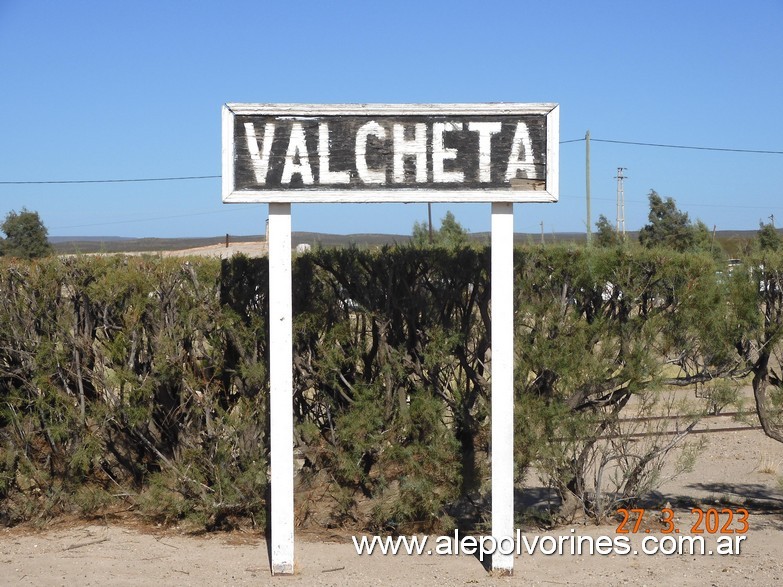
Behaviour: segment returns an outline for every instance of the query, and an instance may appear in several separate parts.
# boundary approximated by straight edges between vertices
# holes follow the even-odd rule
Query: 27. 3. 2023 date
[[[691,512],[696,515],[696,519],[690,528],[690,534],[745,534],[749,528],[749,512],[744,508],[720,508],[711,508],[704,510],[700,508],[692,508]],[[649,513],[643,508],[619,508],[617,512],[622,518],[616,530],[617,534],[624,534],[644,532],[649,533],[651,529],[642,527],[646,515],[654,516],[662,526],[660,531],[664,534],[680,533],[681,529],[676,526],[673,509],[663,507],[659,512]]]

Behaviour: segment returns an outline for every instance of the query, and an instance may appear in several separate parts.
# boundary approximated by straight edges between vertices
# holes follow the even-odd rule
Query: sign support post
[[[273,574],[294,574],[294,500],[293,409],[293,370],[291,243],[291,203],[269,203],[269,228],[268,230],[270,351],[270,420],[271,518],[271,566]]]
[[[491,511],[492,534],[498,547],[492,556],[492,570],[502,574],[513,574],[514,536],[514,385],[513,254],[513,204],[493,202],[491,212],[491,344],[492,351],[491,376]]]

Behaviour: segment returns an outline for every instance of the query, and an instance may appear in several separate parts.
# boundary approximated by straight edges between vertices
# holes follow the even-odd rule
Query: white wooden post
[[[492,556],[492,570],[502,574],[512,574],[514,559],[514,456],[513,452],[514,424],[514,387],[513,252],[513,204],[493,202],[491,213],[491,435],[491,456],[492,534],[499,548]]]
[[[294,488],[293,449],[293,373],[291,245],[291,203],[270,203],[268,227],[270,352],[270,405],[271,533],[271,565],[273,574],[294,574]]]

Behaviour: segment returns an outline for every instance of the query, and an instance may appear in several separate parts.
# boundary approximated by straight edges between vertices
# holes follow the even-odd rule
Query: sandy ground
[[[218,244],[175,250],[148,251],[103,252],[81,253],[77,255],[72,253],[65,253],[59,256],[64,258],[84,255],[89,256],[121,255],[134,256],[151,255],[165,257],[183,257],[194,256],[215,257],[223,259],[229,258],[235,254],[242,254],[249,257],[265,257],[268,252],[267,242],[252,241],[246,242],[230,242],[228,247],[223,244]]]
[[[176,529],[143,528],[114,521],[55,524],[42,531],[26,527],[0,530],[0,584],[7,585],[292,585],[353,586],[402,584],[416,586],[443,585],[736,585],[752,581],[757,586],[777,585],[783,583],[783,491],[777,481],[783,472],[783,445],[766,438],[760,430],[707,435],[708,444],[693,471],[665,484],[650,503],[671,503],[676,513],[676,524],[687,535],[693,522],[690,507],[748,508],[750,526],[738,555],[642,555],[641,540],[648,536],[662,536],[653,515],[630,539],[630,546],[640,554],[522,555],[515,557],[513,577],[492,577],[475,555],[446,556],[440,555],[358,556],[348,535],[297,535],[295,576],[271,576],[267,545],[259,534],[239,532],[195,536]],[[616,526],[579,525],[550,531],[524,532],[529,540],[546,536],[616,536]],[[716,536],[705,535],[707,549],[716,549]]]
[[[177,251],[161,251],[159,254],[164,257],[187,257],[193,255],[203,257],[219,257],[222,259],[226,259],[240,253],[249,257],[265,257],[267,253],[267,245],[265,242],[255,243],[241,243],[230,243],[227,248],[225,245],[211,245],[204,247],[197,247],[190,249],[184,249]]]
[[[203,256],[225,258],[229,258],[235,254],[243,254],[249,257],[257,257],[266,256],[267,252],[267,242],[230,242],[228,248],[223,244],[205,246],[173,251],[162,251],[158,253],[162,256],[171,257],[196,256]]]

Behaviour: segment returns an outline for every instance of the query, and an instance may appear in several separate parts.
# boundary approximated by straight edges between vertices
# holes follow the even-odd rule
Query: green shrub
[[[227,260],[108,256],[46,259],[28,262],[0,258],[0,519],[7,524],[63,512],[135,508],[159,521],[192,520],[212,529],[265,523],[269,477],[268,267],[266,259],[234,258]],[[452,527],[457,506],[471,504],[475,521],[485,514],[489,472],[491,331],[489,253],[488,249],[396,247],[373,251],[355,249],[317,250],[294,261],[294,379],[299,521],[380,529]],[[521,248],[515,253],[515,306],[514,321],[516,341],[516,480],[521,483],[532,466],[565,502],[576,500],[586,515],[602,516],[596,494],[606,496],[608,489],[587,482],[597,463],[623,461],[623,442],[605,443],[606,435],[623,436],[620,416],[656,406],[656,392],[664,386],[693,386],[710,380],[716,392],[747,375],[765,341],[778,345],[779,331],[765,330],[762,316],[783,306],[779,285],[759,292],[759,277],[752,272],[723,280],[711,256],[629,246],[594,249],[555,246]],[[665,443],[654,444],[628,461],[614,491],[618,499],[629,500],[652,487]],[[774,369],[766,370],[766,409],[780,413]],[[768,256],[762,282],[776,284],[778,261]]]

